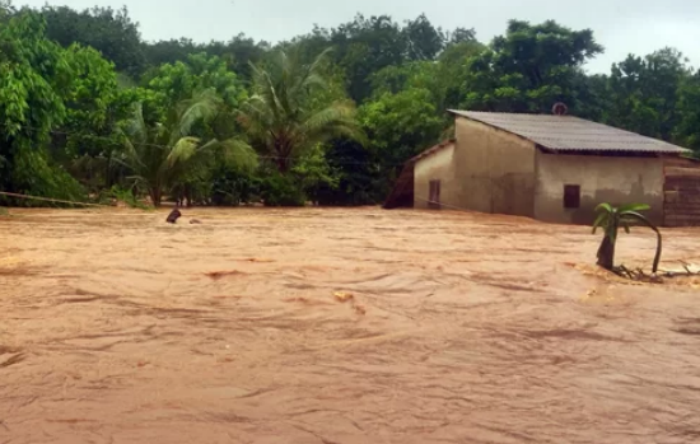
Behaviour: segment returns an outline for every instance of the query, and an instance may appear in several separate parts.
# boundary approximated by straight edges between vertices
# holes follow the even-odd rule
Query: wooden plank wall
[[[676,159],[666,159],[664,163],[664,225],[668,227],[700,226],[700,162],[678,158]]]

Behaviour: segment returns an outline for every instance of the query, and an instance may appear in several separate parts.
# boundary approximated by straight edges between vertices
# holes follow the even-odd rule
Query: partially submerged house
[[[617,205],[629,203],[647,203],[653,208],[647,214],[653,222],[669,226],[686,225],[700,225],[700,164],[683,157],[689,151],[669,143],[572,116],[450,111],[455,117],[455,139],[438,145],[408,161],[384,207],[447,208],[525,216],[545,221],[564,223],[591,223],[595,216],[594,209],[601,201]]]

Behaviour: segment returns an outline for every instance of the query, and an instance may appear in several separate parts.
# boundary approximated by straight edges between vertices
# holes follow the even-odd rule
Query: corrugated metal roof
[[[681,154],[690,151],[666,142],[572,116],[501,113],[449,110],[452,114],[480,122],[525,138],[547,149],[555,151],[603,151],[637,153],[652,153]]]

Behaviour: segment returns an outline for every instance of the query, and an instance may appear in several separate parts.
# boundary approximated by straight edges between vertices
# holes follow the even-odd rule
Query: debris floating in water
[[[342,303],[344,303],[353,299],[355,298],[352,294],[343,292],[335,292],[334,295],[337,300]]]
[[[337,301],[341,303],[351,302],[352,307],[355,312],[359,315],[365,315],[367,311],[366,307],[362,304],[360,304],[352,293],[338,291],[334,293],[334,296]]]
[[[205,273],[208,277],[212,279],[217,280],[221,279],[225,277],[241,275],[245,275],[246,273],[236,270],[232,270],[228,271],[217,271]]]
[[[175,224],[180,217],[182,216],[181,212],[177,209],[174,209],[169,215],[166,220],[167,223]]]

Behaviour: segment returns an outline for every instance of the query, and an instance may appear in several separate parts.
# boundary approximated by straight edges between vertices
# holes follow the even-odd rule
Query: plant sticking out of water
[[[620,226],[628,233],[630,232],[630,226],[639,224],[647,226],[655,232],[657,236],[657,246],[652,268],[652,273],[656,274],[658,270],[662,249],[662,237],[659,229],[644,216],[639,212],[649,210],[650,206],[643,204],[633,204],[615,207],[607,203],[602,203],[595,209],[598,214],[593,226],[594,235],[599,227],[604,230],[604,235],[597,253],[598,265],[608,270],[615,271],[614,261],[615,257],[615,248]]]
[[[132,208],[137,208],[145,210],[150,210],[152,208],[138,200],[134,194],[132,189],[123,189],[116,185],[110,190],[110,196],[118,201],[123,203]]]

